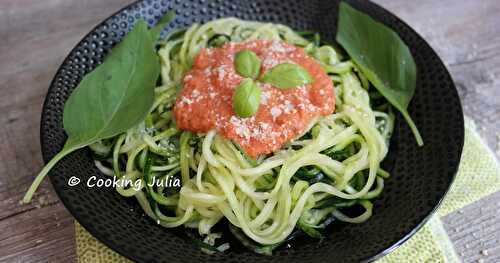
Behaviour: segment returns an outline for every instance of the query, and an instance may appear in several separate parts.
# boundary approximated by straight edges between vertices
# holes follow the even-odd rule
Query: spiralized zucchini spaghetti
[[[223,18],[172,32],[163,40],[158,51],[161,61],[161,78],[155,91],[154,105],[144,122],[122,134],[91,145],[97,167],[103,174],[141,183],[139,188],[129,185],[116,187],[117,192],[126,197],[135,197],[146,214],[159,224],[168,228],[183,226],[196,229],[210,246],[219,235],[212,230],[215,224],[228,220],[231,231],[243,244],[260,253],[269,253],[296,233],[301,232],[316,238],[321,238],[327,225],[336,220],[354,224],[366,221],[372,214],[372,200],[380,194],[389,175],[379,165],[388,152],[388,146],[394,124],[394,116],[389,105],[360,72],[352,61],[332,44],[324,43],[315,32],[296,32],[285,25],[245,21],[233,18]],[[317,96],[330,104],[324,106],[330,111],[314,112],[289,125],[304,124],[288,137],[278,133],[273,144],[265,129],[251,140],[244,141],[254,135],[238,131],[237,123],[246,123],[248,118],[239,117],[229,110],[220,119],[228,122],[233,130],[222,126],[206,126],[204,131],[185,129],[181,126],[201,124],[202,119],[189,118],[188,106],[196,105],[197,101],[191,97],[183,97],[196,66],[200,63],[200,56],[251,45],[256,42],[265,51],[273,48],[271,55],[280,54],[284,48],[306,55],[303,59],[313,60],[319,66],[329,82],[327,86],[309,85],[308,89],[329,89],[336,110],[326,96]],[[263,105],[266,91],[278,93],[275,103],[280,103],[279,94],[292,94],[261,82],[262,90],[259,114],[268,114],[269,132],[279,133],[276,117],[285,110]],[[175,177],[181,181],[181,188],[149,183]],[[224,74],[223,82],[232,78],[212,64],[211,73]],[[211,102],[224,100],[222,93],[207,95]],[[208,80],[195,85],[219,85]],[[361,213],[348,212],[350,207],[358,207]],[[225,244],[217,248],[224,251],[229,246]],[[206,115],[217,109],[206,108]],[[186,119],[177,119],[184,114]]]

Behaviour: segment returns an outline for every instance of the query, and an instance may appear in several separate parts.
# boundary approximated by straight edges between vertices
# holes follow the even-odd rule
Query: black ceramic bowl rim
[[[436,201],[431,211],[421,219],[419,223],[407,229],[404,234],[399,240],[375,254],[371,255],[366,255],[362,261],[367,262],[373,261],[393,251],[415,234],[430,218],[435,212],[442,202],[446,194],[449,190],[458,170],[458,163],[455,165],[453,174],[450,178],[448,186],[442,195]],[[79,219],[79,212],[75,210],[73,206],[69,201],[61,195],[62,189],[56,183],[54,173],[51,173],[49,176],[56,192],[64,205],[80,224],[86,229],[95,237],[113,250],[130,259],[137,260],[137,257],[132,253],[125,250],[114,242],[109,242],[108,238],[95,228],[89,227],[89,221]],[[53,147],[48,143],[50,136],[50,131],[44,124],[46,121],[46,113],[47,109],[53,102],[49,100],[49,94],[55,90],[56,82],[57,81],[55,76],[51,83],[45,99],[42,112],[40,132],[40,139],[42,147],[43,157],[46,164],[53,156],[48,148]],[[429,50],[437,57],[438,61],[443,67],[447,78],[452,81],[452,77],[444,65],[442,61],[435,52],[423,38],[407,24],[396,16],[382,7],[370,1],[363,1],[369,5],[400,23],[413,35],[424,43]],[[63,65],[67,65],[71,56],[84,40],[89,38],[92,33],[102,26],[109,20],[143,1],[136,1],[124,7],[107,18],[96,26],[86,35],[82,38],[65,59],[55,75],[56,76],[60,74]],[[461,135],[458,133],[460,145],[458,145],[459,152],[458,155],[458,161],[460,158],[464,141],[464,132],[462,128]],[[459,98],[458,101],[458,111],[461,117],[458,121],[460,122],[462,127],[464,122],[462,109]],[[453,86],[454,95],[457,99],[458,94],[454,85]]]

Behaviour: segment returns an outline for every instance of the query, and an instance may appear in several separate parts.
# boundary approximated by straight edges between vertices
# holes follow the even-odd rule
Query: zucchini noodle
[[[95,165],[103,174],[130,181],[132,185],[116,187],[117,192],[126,197],[135,196],[146,214],[162,226],[170,228],[182,225],[197,229],[200,235],[214,235],[211,228],[224,218],[228,220],[236,237],[259,253],[267,253],[284,242],[298,229],[313,237],[333,219],[349,223],[362,223],[371,216],[373,207],[370,200],[380,195],[389,174],[379,167],[388,152],[388,146],[394,125],[394,115],[388,103],[374,90],[352,61],[334,47],[319,41],[319,37],[310,32],[296,32],[284,25],[244,21],[233,18],[224,18],[174,31],[163,40],[158,51],[161,64],[161,84],[156,89],[153,107],[143,123],[114,138],[104,140],[90,146],[96,158]],[[250,159],[230,141],[220,136],[213,130],[205,134],[195,134],[177,129],[171,112],[184,75],[189,69],[195,56],[203,48],[220,46],[229,41],[237,42],[255,39],[271,39],[280,40],[301,47],[319,62],[334,83],[336,98],[336,109],[334,114],[317,118],[303,135],[287,144],[279,151],[255,160]],[[181,186],[147,185],[163,179],[176,179],[181,181]],[[355,206],[362,209],[362,213],[351,213],[347,208]]]

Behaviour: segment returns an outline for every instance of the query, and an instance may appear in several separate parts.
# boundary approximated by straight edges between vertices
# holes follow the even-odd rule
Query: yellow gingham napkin
[[[466,118],[465,125],[465,139],[461,162],[455,181],[437,213],[411,238],[396,250],[377,261],[378,263],[395,262],[460,262],[441,222],[440,218],[480,199],[490,194],[500,190],[500,168],[493,154],[480,138],[472,121]],[[76,254],[79,262],[99,262],[103,263],[114,262],[131,262],[98,241],[87,232],[82,226],[75,222],[76,242]]]

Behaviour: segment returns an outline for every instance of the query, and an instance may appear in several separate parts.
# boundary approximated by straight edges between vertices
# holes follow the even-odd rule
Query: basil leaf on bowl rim
[[[407,110],[409,103],[413,96],[415,91],[417,70],[416,65],[410,51],[402,39],[390,28],[376,21],[369,16],[355,9],[341,1],[339,8],[339,12],[338,29],[336,37],[336,41],[342,46],[360,70],[380,93],[402,114],[412,131],[419,146],[423,146],[423,140],[415,124],[411,118]]]
[[[175,16],[175,12],[172,10],[171,10],[161,17],[157,22],[155,26],[150,29],[150,33],[152,41],[155,42],[160,36],[161,32],[164,28],[164,27],[170,23]]]
[[[275,66],[264,73],[260,80],[263,82],[268,83],[272,85],[282,89],[286,89],[295,87],[311,83],[313,79],[306,69],[301,66],[297,64],[289,63],[283,63]]]
[[[61,151],[52,158],[39,173],[26,193],[22,200],[25,204],[30,202],[34,193],[44,178],[57,162],[70,153],[100,140],[108,138],[124,132],[144,120],[154,103],[154,89],[160,73],[160,66],[158,57],[154,49],[154,43],[161,30],[173,17],[173,12],[168,12],[159,22],[157,26],[148,31],[147,23],[140,19],[132,29],[112,50],[105,58],[104,62],[83,78],[65,103],[63,114],[63,127],[68,137]]]
[[[237,116],[246,118],[251,116],[255,114],[258,110],[260,104],[261,90],[259,86],[251,79],[246,79],[242,80],[235,90],[233,97],[233,110]]]
[[[261,65],[261,61],[259,57],[251,50],[246,49],[236,53],[234,59],[234,65],[236,72],[242,76],[247,78],[251,78],[255,79],[259,74]]]

